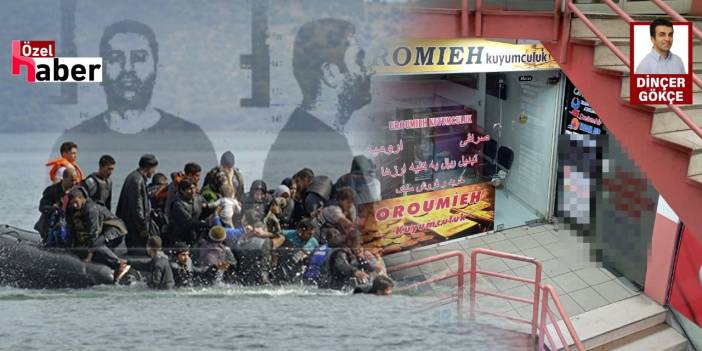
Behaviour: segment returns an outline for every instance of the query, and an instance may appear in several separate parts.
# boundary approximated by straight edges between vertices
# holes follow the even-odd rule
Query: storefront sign
[[[481,39],[407,39],[378,49],[373,64],[376,72],[383,74],[453,73],[515,71],[558,69],[559,67],[552,55],[541,44],[514,44],[497,42]]]
[[[407,250],[443,241],[492,230],[494,221],[494,209],[495,197],[494,188],[491,183],[487,182],[385,200],[366,205],[358,212],[367,214],[366,221],[361,229],[363,246],[370,250],[385,255]]]
[[[587,134],[596,135],[605,134],[604,124],[597,114],[575,86],[568,79],[566,86],[564,109],[565,110],[563,122],[566,132],[581,134]]]
[[[669,301],[669,305],[702,328],[702,245],[686,227],[682,233],[678,254],[676,260]]]

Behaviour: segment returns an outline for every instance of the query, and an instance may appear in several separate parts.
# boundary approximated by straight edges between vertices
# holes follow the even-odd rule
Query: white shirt
[[[235,198],[231,198],[223,197],[214,202],[215,207],[222,207],[220,214],[220,216],[224,222],[232,223],[232,217],[237,214],[241,211],[241,206],[239,202]]]
[[[654,49],[648,54],[647,54],[636,69],[635,74],[686,74],[686,69],[680,57],[669,51],[667,59],[663,57]]]

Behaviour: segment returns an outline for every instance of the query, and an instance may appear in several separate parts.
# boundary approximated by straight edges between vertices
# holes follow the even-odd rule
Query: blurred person
[[[303,168],[311,161],[324,163],[324,173],[335,178],[344,174],[353,156],[347,140],[343,132],[353,113],[371,102],[370,85],[370,75],[365,64],[365,51],[361,48],[355,35],[355,28],[352,23],[339,19],[325,18],[306,23],[300,27],[294,40],[292,61],[293,73],[300,88],[303,97],[299,107],[294,111],[279,133],[268,153],[263,170],[263,180],[277,182],[286,177],[290,168]]]
[[[138,21],[127,19],[110,24],[106,27],[99,42],[99,54],[103,59],[103,79],[101,85],[105,93],[106,110],[82,121],[75,126],[67,130],[59,137],[58,142],[72,140],[81,146],[81,158],[98,159],[101,154],[111,154],[119,164],[127,164],[138,158],[147,150],[160,156],[162,161],[161,168],[170,170],[176,169],[190,159],[195,159],[206,164],[215,164],[217,160],[211,141],[199,126],[153,105],[153,97],[156,92],[159,68],[164,58],[168,61],[169,57],[160,55],[157,37],[153,30],[148,25]],[[131,170],[121,167],[114,172],[113,179],[124,179]],[[143,249],[145,242],[138,246]]]
[[[175,280],[168,256],[162,251],[162,242],[160,238],[155,236],[150,238],[147,240],[146,249],[147,255],[152,258],[149,264],[149,275],[147,278],[147,285],[153,289],[171,289],[175,287]]]

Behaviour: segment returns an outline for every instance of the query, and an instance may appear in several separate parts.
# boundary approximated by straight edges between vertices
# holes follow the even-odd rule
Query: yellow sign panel
[[[374,60],[374,68],[377,73],[390,75],[399,74],[487,72],[559,69],[557,62],[544,46],[540,44],[514,44],[491,41],[483,39],[462,39],[409,39],[397,41],[386,47],[380,48]]]
[[[366,205],[362,212],[369,214],[361,230],[361,237],[364,247],[384,255],[461,237],[492,230],[494,221],[494,188],[490,182],[476,184],[385,200]]]

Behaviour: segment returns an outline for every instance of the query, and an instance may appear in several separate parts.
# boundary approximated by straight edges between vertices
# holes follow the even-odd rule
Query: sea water
[[[437,299],[431,295],[408,296],[399,294],[391,297],[356,295],[299,287],[269,287],[247,288],[232,286],[219,286],[202,289],[155,291],[138,286],[102,286],[78,290],[28,290],[0,286],[0,350],[184,350],[203,349],[340,350],[524,350],[530,344],[523,334],[511,333],[476,322],[458,322],[454,304],[425,310],[425,305]],[[48,184],[45,162],[54,153],[50,150],[59,134],[0,134],[0,222],[31,230],[39,214],[37,208],[42,191]],[[209,134],[219,156],[226,149],[237,150],[237,165],[244,173],[248,182],[261,176],[260,165],[275,134],[242,133],[236,134]],[[86,173],[92,172],[95,160],[81,160],[79,151],[79,161]],[[115,195],[119,193],[123,179],[115,179]],[[202,165],[207,169],[214,165]],[[323,166],[311,164],[312,168]]]

